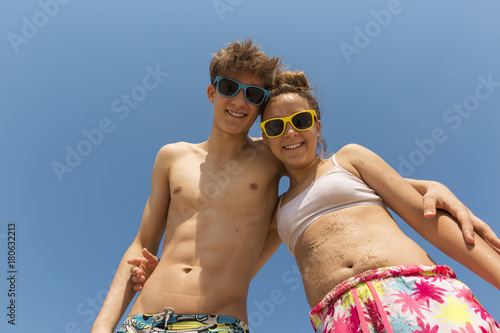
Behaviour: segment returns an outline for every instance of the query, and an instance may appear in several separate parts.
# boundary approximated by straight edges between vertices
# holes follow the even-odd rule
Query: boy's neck
[[[205,143],[205,147],[208,153],[212,155],[212,157],[221,160],[229,159],[234,158],[234,156],[241,153],[252,140],[248,137],[248,132],[239,134],[231,134],[225,133],[218,131],[212,131],[209,137]]]

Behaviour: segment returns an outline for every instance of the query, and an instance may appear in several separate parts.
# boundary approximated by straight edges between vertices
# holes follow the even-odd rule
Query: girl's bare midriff
[[[365,271],[383,267],[402,265],[435,265],[433,261],[422,248],[404,234],[389,213],[383,208],[373,205],[361,205],[347,208],[324,215],[312,223],[299,238],[295,247],[295,255],[299,269],[301,273],[307,298],[311,308],[315,306],[337,285],[347,279]]]

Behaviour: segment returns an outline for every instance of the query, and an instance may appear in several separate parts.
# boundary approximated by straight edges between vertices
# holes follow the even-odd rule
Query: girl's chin
[[[299,168],[307,166],[310,162],[306,157],[302,156],[284,156],[282,155],[280,159],[283,164],[287,167]]]

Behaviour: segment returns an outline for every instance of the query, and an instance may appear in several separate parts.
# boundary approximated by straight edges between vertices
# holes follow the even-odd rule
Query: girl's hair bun
[[[286,85],[290,85],[294,87],[299,90],[310,90],[310,86],[307,78],[303,71],[285,71],[280,73],[276,77],[276,86]]]

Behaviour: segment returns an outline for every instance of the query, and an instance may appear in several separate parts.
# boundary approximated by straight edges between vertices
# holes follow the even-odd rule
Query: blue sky
[[[208,138],[213,111],[204,91],[209,83],[208,66],[213,52],[232,40],[254,38],[268,55],[279,55],[293,69],[303,69],[316,86],[323,115],[323,134],[332,153],[347,143],[355,142],[375,151],[404,176],[442,181],[480,217],[500,233],[498,214],[500,119],[500,2],[491,0],[471,1],[392,0],[357,2],[320,0],[316,1],[211,0],[203,1],[124,1],[33,0],[20,2],[4,1],[0,4],[0,264],[3,276],[0,283],[1,332],[26,332],[34,326],[47,333],[88,332],[100,307],[119,260],[135,236],[150,188],[151,169],[158,149],[165,144],[179,141],[200,142]],[[309,311],[292,256],[283,245],[252,282],[247,306],[253,332],[312,332],[308,318]],[[398,219],[402,229],[423,246],[438,263],[450,265],[496,319],[500,320],[499,291],[441,253],[413,233]],[[9,225],[15,225],[16,239],[16,326],[7,324],[10,300],[7,261],[7,236]],[[261,136],[257,126],[252,127],[251,136]]]

